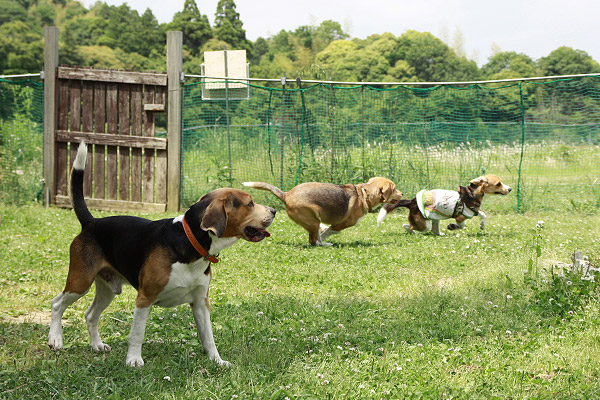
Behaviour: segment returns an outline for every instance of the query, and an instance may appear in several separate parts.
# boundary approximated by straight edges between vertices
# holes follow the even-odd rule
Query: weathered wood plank
[[[88,208],[92,209],[101,210],[123,212],[134,212],[157,213],[161,213],[166,211],[166,204],[139,202],[133,202],[117,200],[98,199],[86,198],[85,200]],[[72,207],[70,197],[62,195],[60,196],[56,195],[56,205],[60,207],[70,208]]]
[[[70,130],[77,131],[81,131],[81,81],[71,81],[70,92]]]
[[[155,149],[146,148],[144,149],[143,162],[143,201],[151,203],[155,201],[154,182],[154,161]]]
[[[79,142],[84,139],[89,144],[100,144],[112,146],[125,146],[135,148],[150,148],[163,150],[167,149],[167,138],[161,138],[112,134],[94,133],[80,132],[57,130],[56,133],[56,140],[59,142]]]
[[[148,111],[161,112],[165,111],[165,105],[163,104],[144,104],[144,111]]]
[[[130,85],[124,84],[118,84],[118,122],[118,133],[121,135],[130,135]],[[130,194],[130,148],[121,146],[119,148],[119,164],[118,168],[119,190],[119,200],[131,201]]]
[[[155,176],[156,184],[155,201],[159,203],[166,203],[167,197],[167,150],[156,150],[156,163]],[[175,207],[178,208],[179,204]]]
[[[92,132],[93,130],[94,102],[93,104],[94,87],[93,82],[87,81],[82,81],[82,91],[81,98],[82,96],[81,117],[81,130],[84,132]],[[88,147],[88,154],[89,152],[84,178],[84,196],[91,197],[92,189],[94,160],[93,151],[94,151],[93,146]]]
[[[69,167],[68,164],[68,143],[56,143],[56,161],[54,159],[56,175],[56,195],[68,195],[68,191],[67,187]],[[63,130],[68,130],[69,125],[68,122],[70,102],[69,97],[69,80],[58,80],[58,97],[57,101],[58,107],[58,112],[57,128]],[[56,132],[53,139],[56,140]]]
[[[151,203],[155,201],[155,160],[155,149],[145,148],[143,156],[143,201]],[[144,85],[144,120],[143,135],[147,137],[154,137],[154,112],[146,109],[146,105],[154,104],[155,100],[155,86],[149,85]]]
[[[106,174],[107,178],[106,189],[106,199],[117,200],[117,182],[118,184],[117,173],[118,156],[117,146],[113,145],[107,145],[106,153],[107,151]],[[106,134],[117,134],[118,128],[118,85],[112,83],[107,84],[106,105],[107,118],[106,129]]]
[[[105,198],[106,174],[105,176],[106,164],[106,147],[104,143],[94,145],[94,197],[100,199]],[[97,134],[104,134],[106,127],[106,84],[102,82],[97,82],[95,85],[94,98],[94,132]],[[86,142],[90,143],[92,142],[86,139]]]
[[[142,201],[142,148],[131,148],[131,201]],[[142,118],[143,114],[142,93],[142,85],[132,85],[131,90],[131,101],[130,105],[131,113],[131,136],[142,136]]]
[[[113,82],[135,84],[143,84],[165,86],[167,85],[167,74],[157,73],[106,70],[90,69],[67,67],[58,67],[58,77],[64,79],[88,80],[95,81]]]

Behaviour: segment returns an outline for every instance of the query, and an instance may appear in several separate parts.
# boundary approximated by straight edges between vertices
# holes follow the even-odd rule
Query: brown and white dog
[[[309,182],[298,185],[286,192],[270,184],[262,182],[244,182],[243,185],[263,190],[268,190],[280,199],[285,205],[288,217],[309,232],[309,241],[311,245],[332,245],[324,241],[331,235],[339,233],[343,229],[356,225],[363,216],[381,203],[387,203],[394,204],[402,198],[402,194],[390,179],[379,177],[373,177],[367,183],[338,185],[326,183]],[[328,228],[325,224],[330,224]]]
[[[461,229],[465,227],[465,221],[477,215],[481,218],[480,228],[485,230],[486,216],[480,209],[484,194],[494,194],[507,195],[512,189],[503,183],[498,176],[489,174],[471,180],[468,187],[459,186],[459,191],[437,189],[429,191],[423,190],[417,193],[416,197],[410,200],[402,200],[394,204],[387,204],[382,207],[377,219],[378,224],[382,223],[388,213],[399,207],[409,208],[408,223],[402,226],[411,233],[431,231],[437,235],[443,235],[439,228],[440,220],[454,218],[457,223],[451,223],[446,227],[450,230]]]
[[[52,300],[52,316],[48,341],[49,347],[56,350],[62,348],[63,343],[61,318],[66,308],[87,293],[94,281],[96,288],[94,300],[85,313],[92,349],[98,352],[109,351],[110,347],[101,340],[98,331],[99,316],[121,290],[123,283],[129,283],[138,291],[130,334],[126,363],[130,366],[144,366],[141,352],[147,318],[153,305],[171,307],[186,303],[190,304],[203,347],[209,359],[221,365],[230,364],[221,359],[214,341],[210,319],[208,293],[211,276],[211,263],[219,262],[215,255],[241,238],[251,242],[257,242],[271,235],[265,230],[274,220],[275,209],[254,203],[249,194],[237,189],[217,189],[205,195],[181,216],[154,221],[132,216],[114,216],[103,218],[94,218],[88,209],[83,196],[83,178],[88,146],[80,143],[71,175],[71,193],[73,207],[83,231],[71,243],[69,271],[64,291]]]

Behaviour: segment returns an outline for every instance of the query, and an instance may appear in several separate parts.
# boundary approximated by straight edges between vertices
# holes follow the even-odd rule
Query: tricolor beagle
[[[94,218],[86,206],[83,194],[83,178],[88,146],[80,143],[71,175],[71,193],[73,207],[83,231],[71,243],[69,271],[64,291],[52,300],[52,315],[48,343],[51,349],[61,349],[63,344],[61,319],[66,308],[87,293],[93,281],[96,288],[94,300],[85,313],[92,349],[96,351],[109,351],[110,347],[101,340],[98,331],[98,323],[101,313],[121,291],[122,283],[130,283],[138,292],[129,339],[129,345],[126,362],[129,366],[144,366],[141,352],[147,318],[153,305],[171,307],[185,303],[190,304],[203,347],[209,359],[221,365],[230,364],[220,358],[214,340],[210,320],[208,294],[211,277],[211,263],[219,262],[215,255],[241,238],[251,242],[257,242],[271,235],[265,230],[274,220],[275,209],[253,203],[251,195],[240,190],[232,189],[217,189],[205,195],[182,216],[154,221],[132,216],[114,216],[103,218]]]
[[[457,221],[446,226],[449,230],[462,229],[465,225],[465,220],[477,215],[481,218],[480,228],[484,230],[486,222],[486,216],[480,208],[484,194],[496,194],[507,195],[512,189],[503,183],[497,175],[485,175],[470,181],[470,186],[466,187],[460,186],[458,191],[454,191],[437,189],[429,191],[421,190],[413,200],[402,200],[393,205],[388,203],[382,207],[377,220],[378,224],[382,223],[388,213],[399,207],[409,208],[408,220],[410,224],[403,224],[404,228],[411,233],[432,231],[437,235],[443,235],[439,228],[439,220],[453,218]]]
[[[363,216],[381,203],[394,204],[402,198],[402,192],[396,189],[396,185],[390,179],[379,177],[373,177],[367,183],[338,185],[326,183],[308,182],[299,185],[286,192],[270,184],[262,182],[246,182],[242,185],[259,189],[268,190],[284,202],[288,216],[299,225],[308,231],[310,245],[332,245],[324,240],[333,234],[337,234],[343,229],[356,225]],[[324,223],[330,225],[328,228]]]

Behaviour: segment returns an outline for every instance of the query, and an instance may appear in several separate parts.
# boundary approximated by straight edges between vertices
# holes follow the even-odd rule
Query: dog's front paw
[[[51,335],[53,334],[49,335],[48,344],[49,348],[53,350],[58,350],[62,349],[63,345],[63,343],[62,336],[58,335]]]
[[[96,352],[110,352],[111,350],[110,346],[104,343],[100,342],[101,343],[93,344],[91,346],[92,350]]]
[[[126,362],[127,366],[134,367],[140,367],[144,366],[144,362],[142,358],[139,356],[128,356],[126,360]]]
[[[218,364],[217,365],[225,367],[231,367],[231,363],[227,361],[223,360],[219,358],[218,360],[216,359],[212,361]]]

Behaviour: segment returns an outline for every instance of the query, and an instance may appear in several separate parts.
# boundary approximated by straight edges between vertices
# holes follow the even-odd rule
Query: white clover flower
[[[166,376],[162,378],[164,379],[163,380],[169,381],[170,383],[171,379],[170,376]]]

